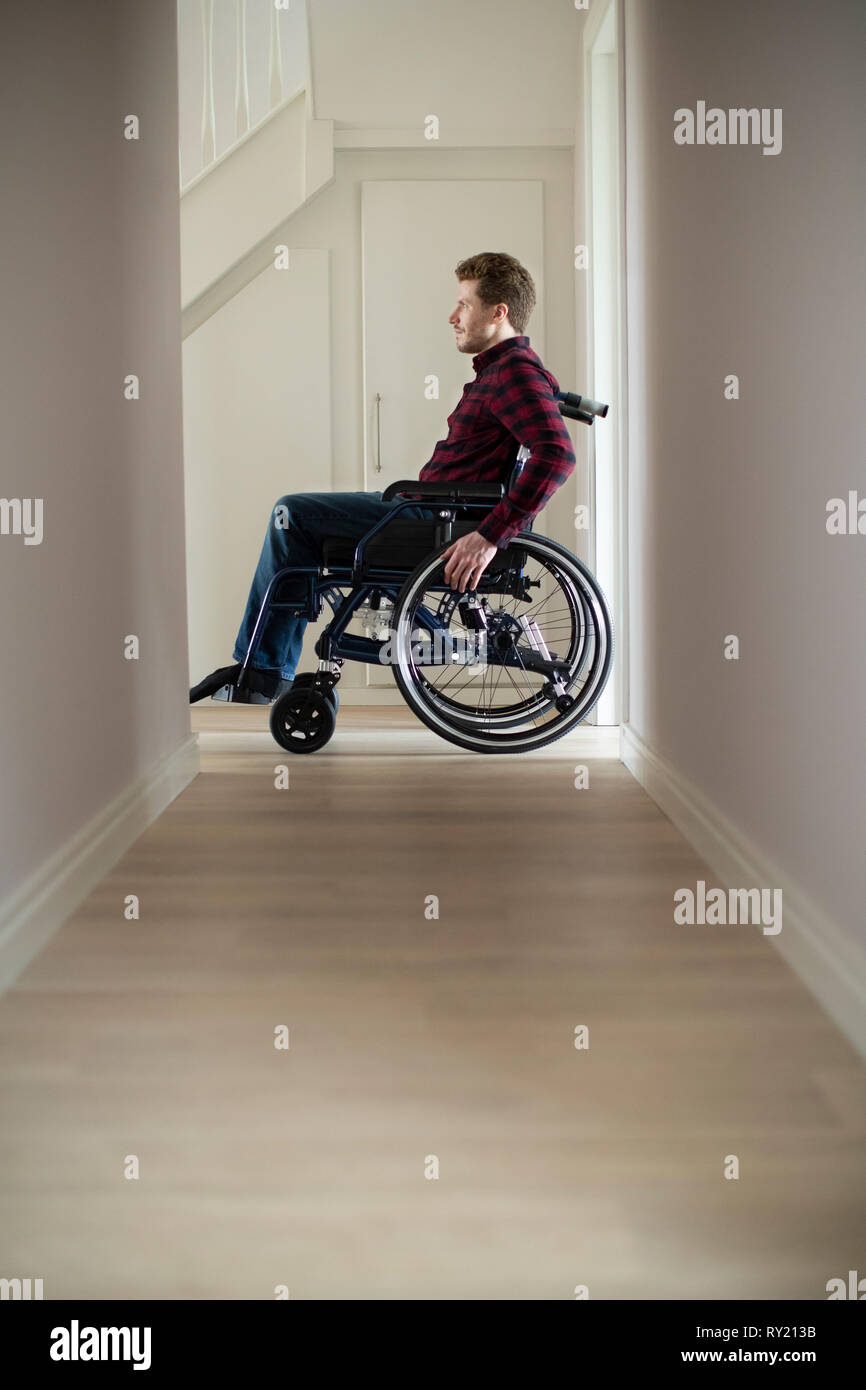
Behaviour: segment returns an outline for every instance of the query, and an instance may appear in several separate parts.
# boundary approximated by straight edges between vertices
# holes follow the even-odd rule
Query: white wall
[[[175,7],[171,0],[116,0],[80,5],[12,0],[4,6],[0,67],[3,321],[0,355],[0,444],[3,460],[3,496],[43,498],[44,536],[41,545],[25,546],[21,536],[0,535],[0,622],[4,654],[0,675],[4,826],[0,842],[0,936],[32,911],[52,856],[74,853],[79,871],[90,850],[88,826],[186,746],[189,735],[182,471]],[[123,139],[123,119],[130,112],[141,118],[141,140]],[[140,376],[141,400],[124,400],[124,376]],[[124,638],[131,633],[140,638],[140,660],[124,660]],[[58,879],[60,908],[76,906]]]
[[[441,139],[448,141],[457,131],[476,130],[494,138],[511,131],[529,139],[544,129],[571,131],[579,108],[580,88],[574,86],[585,14],[567,0],[431,0],[308,0],[313,90],[316,116],[334,119],[341,127],[417,131],[431,112],[439,117]]]
[[[866,536],[830,537],[825,528],[827,499],[866,489],[863,418],[866,304],[863,269],[866,9],[858,0],[767,0],[696,6],[692,0],[626,0],[630,486],[631,726],[642,741],[735,827],[762,862],[774,863],[802,896],[804,932],[819,933],[834,923],[848,941],[866,943],[866,857],[863,852],[866,676]],[[767,157],[756,147],[674,145],[674,110],[707,105],[783,108],[783,151]],[[740,377],[740,401],[724,400],[722,379],[730,372]],[[722,660],[725,635],[740,636],[740,660]]]
[[[331,491],[330,314],[328,251],[292,251],[288,269],[267,268],[185,340],[183,348],[184,416],[190,653],[192,681],[232,661],[233,645],[274,501],[286,491]]]

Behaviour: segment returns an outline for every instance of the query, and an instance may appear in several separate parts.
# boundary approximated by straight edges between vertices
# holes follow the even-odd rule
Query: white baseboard
[[[626,725],[622,725],[622,760],[643,787],[711,869],[724,889],[757,886],[782,889],[782,930],[769,938],[859,1053],[866,1058],[866,953],[842,926],[808,898],[800,886],[752,842],[746,840],[730,820],[710,800]]]
[[[180,746],[120,794],[66,842],[0,904],[0,991],[9,987],[62,924],[113,867],[130,846],[200,771],[197,738],[192,734]]]

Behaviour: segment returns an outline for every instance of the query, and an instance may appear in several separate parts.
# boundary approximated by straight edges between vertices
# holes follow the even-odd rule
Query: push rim
[[[486,752],[519,752],[546,745],[586,718],[600,696],[608,678],[613,656],[613,630],[606,599],[595,579],[578,558],[555,542],[523,533],[509,548],[525,556],[521,574],[534,582],[543,572],[549,586],[537,598],[505,597],[501,580],[479,585],[478,597],[495,617],[494,631],[515,633],[515,641],[506,647],[505,661],[488,647],[487,665],[431,665],[418,656],[417,634],[433,631],[432,614],[442,612],[442,595],[455,595],[444,583],[440,552],[422,562],[406,582],[395,607],[392,648],[394,678],[409,706],[433,731],[465,748]],[[569,702],[567,708],[558,708],[557,695],[546,674],[527,665],[542,647],[556,660]],[[468,680],[454,672],[470,673]]]

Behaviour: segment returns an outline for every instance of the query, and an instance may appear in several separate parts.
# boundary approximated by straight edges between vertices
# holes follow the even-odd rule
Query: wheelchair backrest
[[[530,449],[524,445],[520,445],[517,452],[516,457],[506,481],[505,492],[509,494],[520,475],[524,467],[525,463],[529,458],[531,453]],[[525,529],[532,530],[532,521],[531,518]]]
[[[517,452],[515,460],[512,466],[508,477],[505,481],[506,485],[505,489],[506,493],[510,493],[513,486],[516,482],[520,475],[526,462],[530,456],[531,452],[528,447],[524,445],[520,445]]]
[[[577,419],[591,426],[596,416],[607,417],[609,405],[572,393],[557,391],[555,395],[561,414],[570,418]],[[531,454],[530,448],[521,444],[517,450],[516,456],[508,475],[501,480],[506,494],[510,493]],[[524,530],[532,530],[531,518]]]

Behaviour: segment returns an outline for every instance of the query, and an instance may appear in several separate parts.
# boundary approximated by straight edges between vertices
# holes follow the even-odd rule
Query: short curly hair
[[[507,306],[511,325],[517,334],[524,334],[530,316],[536,304],[536,293],[534,281],[529,273],[517,259],[506,253],[483,252],[461,261],[454,270],[459,281],[478,280],[477,293],[482,303],[489,308],[502,302]]]

